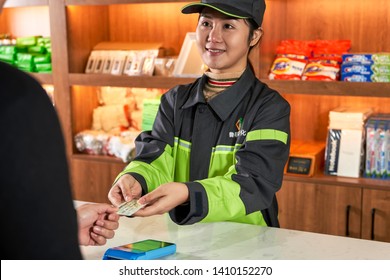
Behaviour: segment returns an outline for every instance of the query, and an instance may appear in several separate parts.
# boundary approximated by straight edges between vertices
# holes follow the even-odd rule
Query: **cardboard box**
[[[309,141],[300,141],[296,140],[292,142],[290,148],[290,153],[289,158],[285,167],[284,173],[290,175],[302,176],[307,177],[311,177],[315,174],[321,171],[324,165],[325,142]]]
[[[361,175],[364,151],[363,141],[364,139],[364,131],[356,129],[328,129],[328,137],[326,151],[325,170],[325,174],[357,178]]]
[[[364,124],[367,118],[372,114],[373,110],[369,108],[338,107],[329,112],[329,123],[327,141],[325,152],[325,174],[332,175],[358,178],[361,174],[364,158]]]
[[[207,68],[204,64],[196,45],[196,36],[195,32],[187,32],[185,39],[174,67],[173,76],[180,77],[192,77],[196,78],[201,76]]]

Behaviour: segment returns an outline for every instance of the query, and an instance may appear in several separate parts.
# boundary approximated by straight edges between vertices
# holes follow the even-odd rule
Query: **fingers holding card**
[[[138,203],[138,200],[134,199],[133,200],[126,202],[125,202],[119,206],[119,210],[117,212],[118,215],[126,216],[130,216],[145,206],[145,205]]]

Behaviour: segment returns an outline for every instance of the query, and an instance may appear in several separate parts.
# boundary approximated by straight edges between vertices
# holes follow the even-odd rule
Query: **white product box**
[[[325,157],[325,173],[329,175],[333,175],[358,178],[360,176],[363,168],[364,152],[364,147],[363,143],[364,139],[364,130],[350,129],[329,129]]]
[[[360,176],[362,169],[362,161],[364,153],[363,148],[364,130],[353,130],[343,129],[342,131],[339,154],[337,175],[342,176],[358,178]]]
[[[124,66],[126,61],[128,52],[126,51],[116,51],[113,60],[113,64],[111,70],[111,74],[116,75],[122,75]]]

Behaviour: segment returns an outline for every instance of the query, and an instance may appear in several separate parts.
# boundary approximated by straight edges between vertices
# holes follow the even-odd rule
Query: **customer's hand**
[[[110,190],[108,194],[108,198],[113,205],[118,206],[123,203],[131,200],[140,198],[142,192],[142,188],[139,182],[132,176],[128,174],[125,174],[118,179],[115,183]]]
[[[118,208],[108,204],[99,203],[95,204],[85,204],[77,208],[78,227],[79,245],[104,245],[108,239],[112,239],[115,233],[114,231],[119,227],[118,219],[119,221],[119,215],[115,213],[117,212]]]

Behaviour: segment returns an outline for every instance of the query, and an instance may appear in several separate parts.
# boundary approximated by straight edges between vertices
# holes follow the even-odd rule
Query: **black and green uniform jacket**
[[[144,131],[136,139],[137,156],[118,177],[129,172],[139,181],[145,193],[153,190],[162,184],[169,182],[184,182],[189,190],[189,203],[177,207],[170,211],[170,217],[176,223],[182,225],[203,222],[230,221],[278,227],[278,210],[275,194],[281,187],[284,167],[289,154],[290,134],[290,106],[281,95],[258,80],[248,66],[244,73],[236,83],[206,103],[203,92],[208,77],[204,75],[191,84],[177,86],[162,96],[161,103],[152,131]]]

